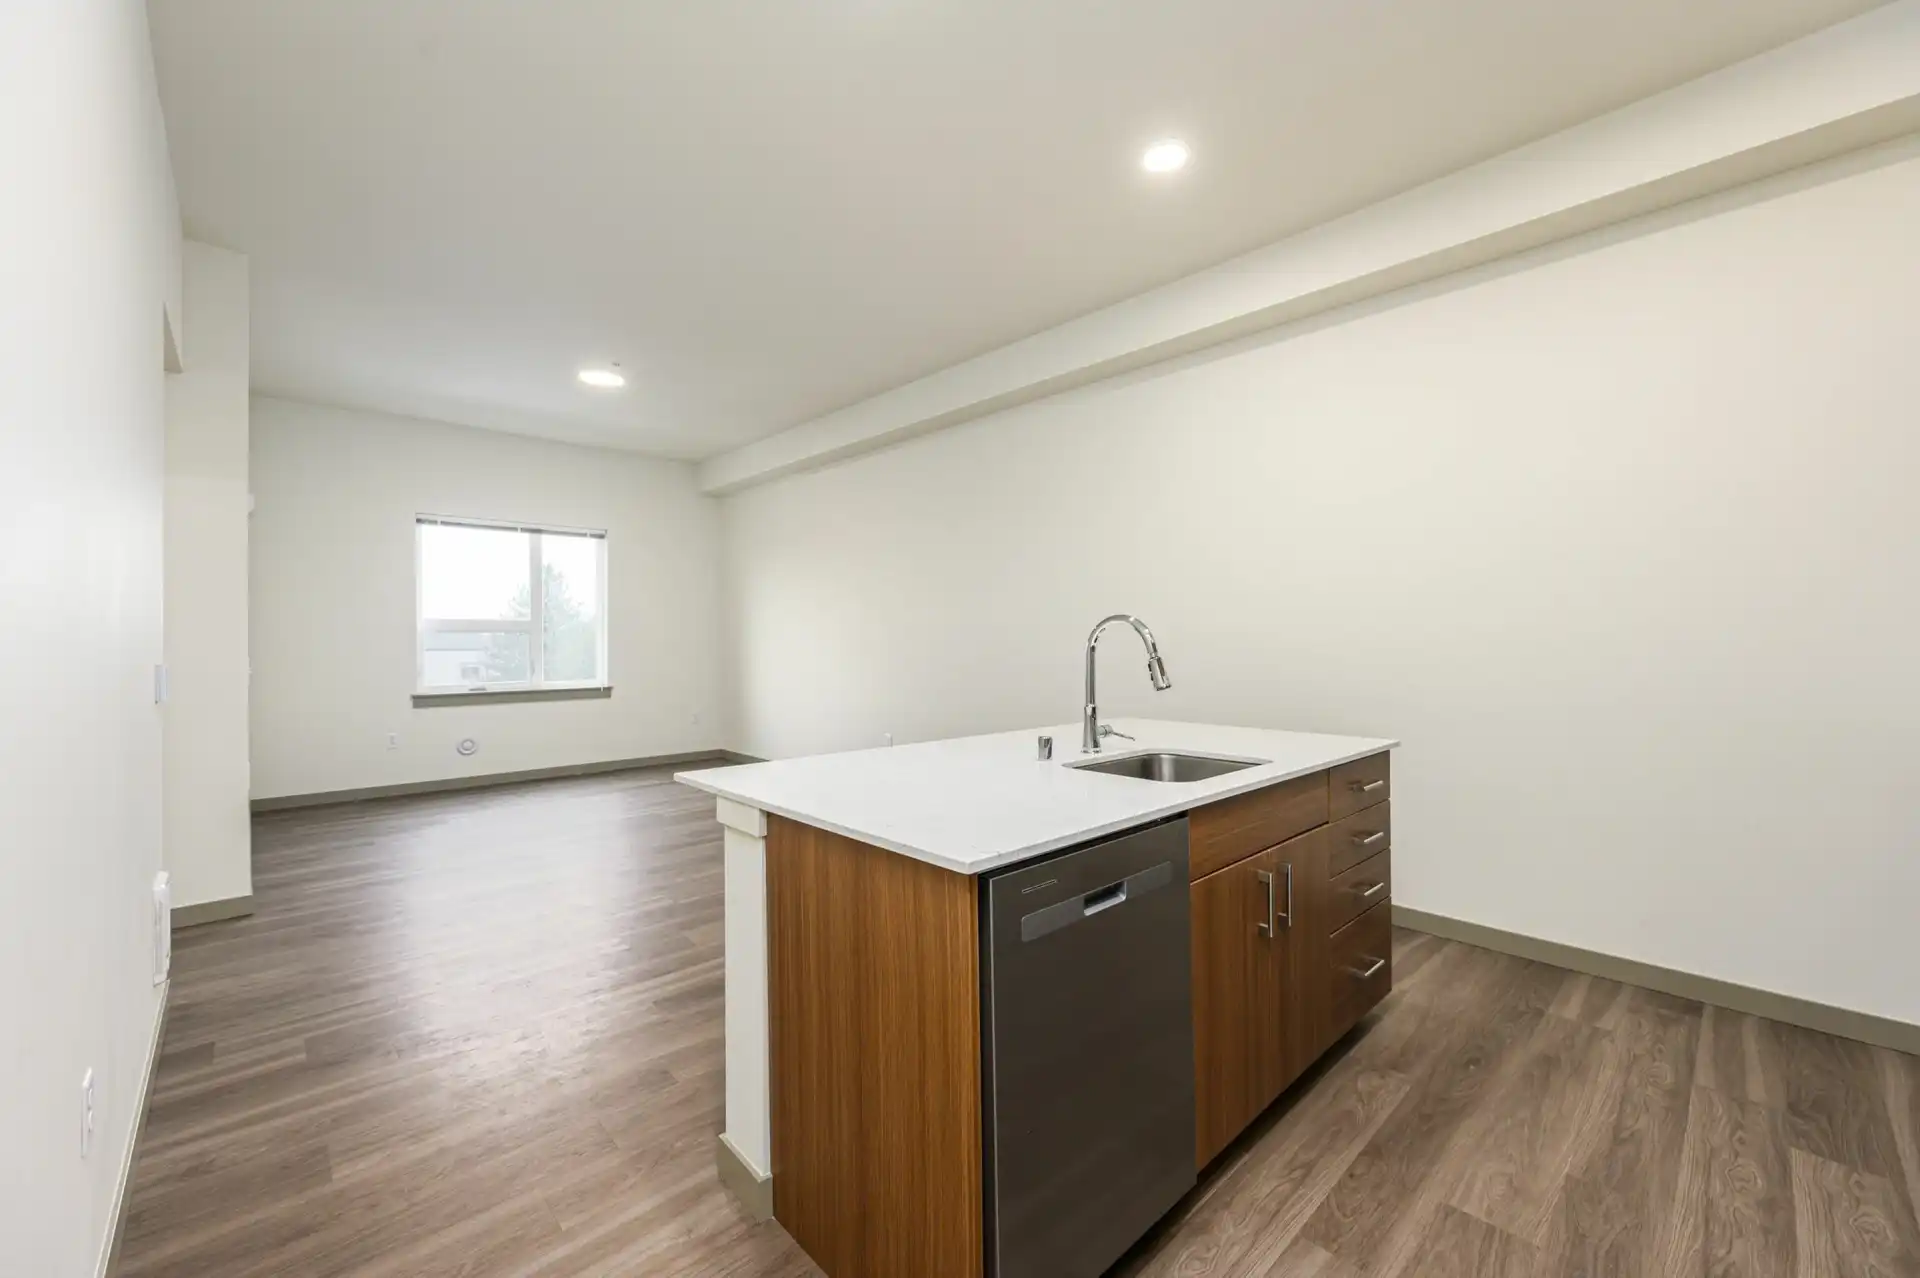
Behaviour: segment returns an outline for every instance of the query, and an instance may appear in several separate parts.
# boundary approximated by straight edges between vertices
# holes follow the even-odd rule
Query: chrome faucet
[[[1096,688],[1096,646],[1104,630],[1114,622],[1126,622],[1139,635],[1147,651],[1149,678],[1156,692],[1170,688],[1170,680],[1151,631],[1146,624],[1137,618],[1126,614],[1115,614],[1104,619],[1094,627],[1087,641],[1085,663],[1085,700],[1083,708],[1083,753],[1099,753],[1101,740],[1108,736],[1118,736],[1131,741],[1127,734],[1116,732],[1110,725],[1099,724]]]

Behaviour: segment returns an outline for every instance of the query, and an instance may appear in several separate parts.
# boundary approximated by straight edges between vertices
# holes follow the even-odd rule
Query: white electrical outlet
[[[392,750],[397,749],[399,745],[399,734],[396,732],[391,732],[387,734],[387,749]]]
[[[90,1067],[84,1073],[81,1085],[83,1107],[81,1137],[81,1156],[86,1159],[91,1153],[95,1128],[95,1090],[94,1071]]]

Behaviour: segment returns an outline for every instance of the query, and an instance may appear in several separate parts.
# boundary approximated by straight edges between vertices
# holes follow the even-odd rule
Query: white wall
[[[1217,355],[1091,387],[726,499],[726,569],[738,696],[729,745],[773,756],[1074,719],[1085,630],[1107,611],[1137,610],[1161,637],[1176,689],[1156,698],[1124,633],[1105,641],[1103,705],[1111,712],[1396,736],[1396,899],[1415,908],[1920,1023],[1913,913],[1920,891],[1914,636],[1920,629],[1920,429],[1920,144],[1908,142],[1306,324]]]
[[[717,502],[696,492],[691,465],[409,419],[258,398],[253,401],[252,472],[256,507],[252,526],[253,794],[258,799],[712,749],[720,744]],[[415,671],[414,518],[419,512],[605,529],[608,534],[611,699],[411,708]],[[462,759],[453,746],[469,735],[480,743],[477,756]]]
[[[1860,15],[1226,261],[702,462],[698,471],[707,492],[728,492],[1133,369],[1289,323],[1813,163],[1920,130],[1920,0],[1894,0]]]
[[[183,254],[183,371],[166,379],[165,642],[170,687],[164,727],[164,862],[171,874],[175,908],[247,897],[251,892],[251,824],[248,803],[248,525],[249,303],[247,258],[235,253],[188,241]]]
[[[151,984],[151,881],[161,863],[161,713],[152,700],[152,670],[162,654],[163,312],[178,294],[179,226],[142,5],[135,0],[17,0],[0,6],[0,510],[0,587],[7,602],[0,631],[0,1076],[0,1271],[39,1278],[76,1278],[98,1272],[132,1138],[142,1077],[154,1042],[161,992]],[[97,1140],[81,1158],[81,1076],[91,1067],[98,1083]]]

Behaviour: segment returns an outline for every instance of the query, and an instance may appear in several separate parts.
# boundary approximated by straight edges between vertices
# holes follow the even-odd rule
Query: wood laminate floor
[[[1587,1276],[1638,1278],[1906,1276],[1920,1274],[1920,1059],[1411,932],[1395,931],[1395,993],[1219,1160],[1200,1186],[1116,1272],[1131,1278],[1198,1275],[1333,1278]]]
[[[402,1276],[813,1275],[818,1272],[776,1226],[748,1221],[716,1181],[712,1150],[722,1111],[721,846],[708,799],[674,786],[663,770],[261,816],[255,820],[256,916],[179,935],[168,1027],[132,1191],[121,1278]],[[1396,934],[1396,991],[1376,1015],[1221,1157],[1196,1191],[1114,1271],[1122,1278],[1449,1275],[1920,1275],[1920,1060],[1419,935]]]

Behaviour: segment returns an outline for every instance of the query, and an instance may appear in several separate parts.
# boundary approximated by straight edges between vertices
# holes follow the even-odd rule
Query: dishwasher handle
[[[1172,862],[1163,862],[1101,887],[1047,906],[1022,916],[1019,929],[1021,942],[1033,941],[1108,911],[1171,883],[1173,878]]]

